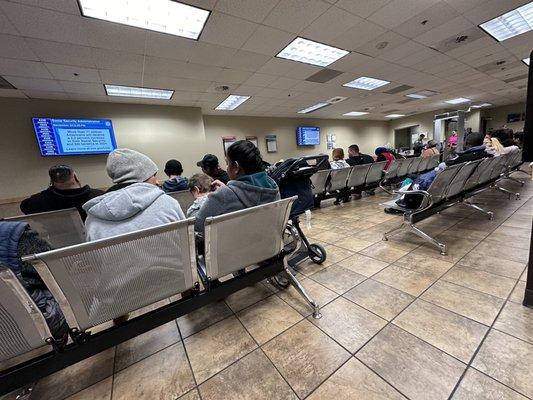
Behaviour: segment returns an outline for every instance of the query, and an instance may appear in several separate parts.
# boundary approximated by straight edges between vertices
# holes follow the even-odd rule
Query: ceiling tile
[[[279,76],[259,73],[254,73],[251,77],[244,82],[244,85],[254,86],[261,87],[266,87],[268,86],[275,81],[278,77]]]
[[[210,86],[210,82],[198,80],[176,78],[158,75],[150,75],[144,74],[144,86],[148,87],[166,89],[172,89],[184,91],[192,91],[201,92],[206,91],[209,86]]]
[[[245,82],[249,78],[250,78],[253,73],[252,72],[232,69],[223,69],[220,74],[216,76],[216,81],[229,83],[238,84]]]
[[[91,95],[102,96],[106,96],[105,90],[103,85],[98,83],[77,82],[67,81],[59,81],[65,92],[70,93],[86,94]]]
[[[146,54],[157,57],[161,57],[185,61],[188,59],[191,48],[199,42],[190,39],[178,37],[177,36],[156,32],[148,31],[146,41]]]
[[[30,38],[25,38],[26,42],[38,57],[44,62],[48,62],[69,65],[87,67],[94,67],[95,65],[92,49],[90,47],[73,44],[56,42]]]
[[[376,38],[362,46],[359,47],[355,50],[362,53],[373,57],[377,57],[402,44],[406,43],[409,39],[391,31],[389,31],[384,34]]]
[[[418,52],[426,48],[423,45],[411,40],[408,41],[397,46],[391,48],[379,55],[378,57],[388,61],[395,62]]]
[[[231,59],[224,64],[224,67],[232,68],[254,72],[261,68],[271,57],[266,55],[252,52],[244,50],[238,50],[231,58]]]
[[[262,22],[265,18],[280,0],[219,0],[216,4],[215,9],[218,11],[255,22]]]
[[[469,10],[464,13],[465,18],[471,21],[473,24],[478,25],[489,20],[507,12],[522,5],[529,3],[529,0],[488,0]]]
[[[18,33],[14,26],[8,21],[7,17],[3,12],[1,6],[0,7],[0,33],[11,34],[15,35],[18,34]]]
[[[23,91],[19,90],[9,89],[0,89],[0,99],[1,97],[8,98],[27,98]]]
[[[489,0],[467,0],[469,1],[461,0],[443,0],[459,12],[463,13],[482,4],[483,3],[487,2]]]
[[[35,78],[41,78],[50,79],[53,77],[46,68],[43,63],[40,62],[0,58],[0,75],[6,75],[22,77]]]
[[[270,84],[267,86],[271,88],[282,89],[290,89],[292,88],[301,81],[296,79],[283,77],[279,77],[274,81]]]
[[[296,37],[292,34],[290,34],[281,30],[265,26],[259,26],[255,32],[251,36],[242,47],[242,49],[254,52],[272,56],[276,55],[292,41]]]
[[[46,9],[58,11],[71,14],[79,15],[80,11],[77,2],[70,0],[9,0],[18,3],[25,4],[31,6],[38,7]]]
[[[46,63],[45,66],[55,79],[63,81],[90,82],[96,83],[100,83],[101,79],[97,69],[84,68],[77,66],[69,66],[56,64]]]
[[[335,5],[350,12],[355,15],[366,18],[384,6],[392,0],[339,0]]]
[[[242,95],[246,95],[253,96],[260,92],[263,88],[264,87],[257,86],[253,86],[245,84],[238,86],[234,93],[237,93]]]
[[[99,70],[99,74],[101,78],[102,83],[109,84],[129,86],[133,86],[137,87],[142,86],[142,72],[129,72],[109,70]]]
[[[454,36],[458,36],[462,32],[469,29],[473,28],[473,24],[462,16],[459,16],[453,19],[452,19],[447,22],[416,37],[414,40],[426,45],[431,45],[449,38]],[[453,34],[455,31],[456,35]]]
[[[186,63],[181,61],[152,57],[146,57],[144,69],[145,74],[157,75],[161,75],[178,78],[182,78],[201,79],[209,81],[214,80],[219,73],[223,70],[218,67],[212,67],[198,64]]]
[[[393,29],[396,32],[404,36],[411,38],[418,36],[432,29],[436,28],[460,15],[455,9],[442,0],[440,2],[420,13]]]
[[[32,7],[10,2],[2,1],[0,4],[0,8],[22,36],[70,43],[83,44],[87,44],[86,34],[83,27],[83,17],[76,15],[72,15],[44,9]]]
[[[117,71],[132,72],[142,72],[144,57],[141,55],[123,52],[115,50],[92,48],[94,60],[94,62],[99,69],[109,69]]]
[[[328,9],[332,5],[320,0],[283,0],[277,5],[263,22],[263,24],[284,30],[288,32],[299,33]]]
[[[235,48],[240,48],[250,37],[257,27],[257,24],[238,18],[229,15],[213,12],[210,17],[200,37],[200,41]]]
[[[324,43],[328,43],[332,40],[355,26],[358,26],[362,19],[339,8],[335,7],[332,7],[317,18],[306,28],[301,33],[301,35],[306,38]]]
[[[386,29],[374,23],[361,19],[356,25],[338,36],[332,39],[329,44],[338,47],[348,50],[353,50],[375,39],[386,32]]]
[[[55,92],[51,91],[45,91],[37,89],[36,90],[28,89],[23,91],[28,98],[35,99],[39,99],[62,100],[67,100],[69,99],[68,95],[64,92],[60,91]],[[58,84],[58,90],[62,90],[62,89]]]
[[[237,51],[235,48],[233,48],[200,42],[196,42],[189,50],[189,54],[187,59],[189,62],[211,66],[225,66],[232,58]]]
[[[3,76],[5,79],[18,89],[25,90],[47,91],[56,92],[63,92],[63,88],[56,80],[48,79],[41,79],[20,77],[10,76]]]
[[[369,20],[387,28],[391,29],[399,25],[428,8],[439,2],[441,0],[393,0],[378,10],[368,17]]]
[[[88,43],[93,47],[117,50],[137,54],[144,54],[147,31],[142,29],[128,26],[94,19],[84,18],[83,21]]]
[[[18,59],[23,60],[28,60],[39,61],[39,59],[31,49],[22,37],[11,35],[4,34],[0,34],[0,54],[2,57]]]

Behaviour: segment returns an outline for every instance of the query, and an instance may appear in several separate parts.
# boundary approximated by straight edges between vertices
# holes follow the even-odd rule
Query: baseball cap
[[[220,164],[219,163],[218,159],[215,155],[211,154],[206,154],[203,158],[202,160],[197,162],[197,166],[202,167],[215,167]]]

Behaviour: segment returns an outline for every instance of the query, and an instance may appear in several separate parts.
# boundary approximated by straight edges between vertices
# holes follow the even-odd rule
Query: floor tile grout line
[[[193,380],[195,386],[194,387],[197,391],[200,398],[200,400],[202,400],[202,396],[200,392],[198,382],[195,375],[194,370],[192,366],[185,342],[178,323],[178,318],[174,318],[174,322],[177,328],[180,339],[187,361]],[[180,397],[181,397],[187,393],[191,392],[189,391],[181,395]]]
[[[528,395],[526,395],[520,392],[504,383],[499,381],[493,377],[482,371],[473,366],[470,366],[469,369],[472,369],[481,374],[498,383],[512,391],[514,391],[513,392],[525,397],[527,399],[531,399],[533,398]]]

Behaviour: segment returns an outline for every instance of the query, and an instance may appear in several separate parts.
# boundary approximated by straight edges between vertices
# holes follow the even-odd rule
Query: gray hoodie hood
[[[92,199],[83,205],[83,208],[88,214],[103,220],[112,221],[122,221],[130,218],[145,210],[157,200],[161,196],[165,193],[158,187],[152,184],[146,183],[136,183],[122,189],[108,193]]]
[[[255,186],[247,183],[235,180],[233,180],[228,183],[227,188],[231,190],[237,198],[244,206],[243,208],[247,208],[271,202],[279,199],[279,190],[276,185],[275,188],[268,188]]]

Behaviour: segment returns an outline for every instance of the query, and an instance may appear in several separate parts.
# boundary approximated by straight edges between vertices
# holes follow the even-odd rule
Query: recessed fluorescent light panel
[[[461,98],[450,99],[452,100],[446,100],[445,102],[449,104],[459,104],[464,103],[472,101],[471,100],[467,98],[463,98],[459,97]]]
[[[342,115],[347,116],[361,116],[369,114],[367,113],[369,112],[365,112],[351,111],[353,112],[349,112]]]
[[[481,103],[483,104],[473,105],[470,107],[474,108],[480,108],[492,106],[492,104],[488,103]]]
[[[423,90],[414,93],[408,94],[405,96],[408,97],[416,99],[421,99],[433,96],[438,94],[439,93],[434,91],[428,90]]]
[[[367,77],[361,77],[345,84],[342,86],[353,88],[361,89],[370,91],[376,89],[385,85],[389,84],[391,82],[378,79]]]
[[[105,84],[104,86],[108,96],[130,97],[141,98],[155,99],[166,100],[170,100],[174,94],[173,90],[145,88],[125,86],[113,85]]]
[[[526,58],[522,60],[525,64],[529,66],[530,64],[530,58],[528,58],[530,57]]]
[[[403,114],[388,114],[390,115],[386,115],[385,118],[398,118],[406,116]]]
[[[321,102],[309,107],[302,110],[298,111],[298,113],[304,114],[312,112],[327,106],[331,104],[327,102]]]
[[[322,67],[326,67],[339,59],[350,53],[348,51],[298,37],[294,40],[280,52],[275,56],[277,57]]]
[[[533,1],[518,8],[486,22],[480,25],[481,28],[500,42],[529,31],[533,29]]]
[[[422,94],[414,93],[411,94],[407,94],[406,97],[407,97],[415,99],[423,99],[428,97]]]
[[[202,9],[170,0],[78,0],[83,16],[89,17],[164,33],[196,40],[199,38],[210,12]]]
[[[230,95],[215,108],[215,110],[231,111],[234,110],[241,105],[250,98],[250,96],[234,95]]]

